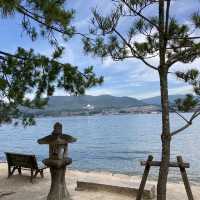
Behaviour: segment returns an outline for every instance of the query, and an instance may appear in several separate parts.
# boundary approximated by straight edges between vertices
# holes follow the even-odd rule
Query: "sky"
[[[86,94],[91,95],[98,95],[107,94],[117,96],[128,96],[142,99],[160,95],[159,84],[159,78],[157,72],[145,66],[142,62],[135,59],[131,59],[115,62],[110,57],[103,59],[89,55],[85,55],[80,36],[75,36],[67,42],[64,42],[58,34],[57,36],[60,42],[66,49],[62,61],[78,66],[81,71],[86,67],[92,65],[96,74],[104,76],[104,81],[103,85],[95,87],[86,91]],[[20,46],[26,49],[34,48],[36,52],[47,55],[51,55],[52,49],[46,40],[39,38],[36,42],[32,42],[22,30],[20,24],[19,15],[8,19],[0,19],[0,26],[1,36],[0,38],[1,50],[9,52],[15,52],[18,46]],[[112,6],[111,0],[68,0],[67,7],[75,9],[76,11],[75,17],[71,23],[75,26],[78,32],[87,33],[90,25],[91,13],[91,8],[97,8],[104,13],[108,13]],[[172,7],[171,14],[179,20],[187,24],[192,11],[200,9],[200,0],[172,0]],[[169,77],[169,94],[183,94],[191,92],[191,87],[177,79],[171,75]],[[196,60],[194,63],[185,65],[180,64],[172,68],[171,71],[175,71],[177,69],[188,69],[192,67],[200,68],[200,60]],[[63,90],[56,90],[55,95],[62,96],[66,94]],[[155,58],[151,62],[155,63],[159,59]],[[122,25],[126,27],[126,22]],[[156,10],[152,10],[151,12],[156,12]]]

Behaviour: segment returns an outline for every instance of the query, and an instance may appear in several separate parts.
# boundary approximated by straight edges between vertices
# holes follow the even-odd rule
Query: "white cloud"
[[[157,73],[157,71],[147,67],[148,66],[145,66],[141,65],[136,68],[138,69],[136,69],[130,73],[130,79],[134,80],[132,81],[148,82],[152,82],[159,81],[158,71]]]
[[[171,95],[178,94],[182,94],[193,93],[192,87],[188,85],[189,86],[185,86],[174,88],[170,88],[169,91],[170,96]]]
[[[92,95],[96,96],[101,95],[113,95],[114,91],[113,89],[99,88],[93,88],[86,91],[87,96],[88,95]]]
[[[133,97],[134,99],[134,97],[138,99],[143,99],[150,98],[155,96],[159,96],[160,94],[160,92],[159,91],[156,91],[152,92],[147,92],[136,95],[130,95],[130,97]]]
[[[186,64],[182,63],[178,63],[174,65],[171,69],[171,71],[175,71],[174,72],[179,70],[180,71],[187,71],[189,69],[195,68],[200,70],[200,59],[197,59],[191,63]]]
[[[106,67],[111,67],[117,62],[113,61],[114,60],[110,57],[111,56],[107,57],[103,60],[103,66]]]
[[[169,90],[169,95],[185,94],[192,93],[192,89],[191,86],[185,86],[181,87],[171,88]],[[140,93],[142,94],[131,96],[133,97],[137,97],[135,98],[141,99],[150,98],[156,96],[160,96],[160,92],[159,90],[157,91],[150,92]]]

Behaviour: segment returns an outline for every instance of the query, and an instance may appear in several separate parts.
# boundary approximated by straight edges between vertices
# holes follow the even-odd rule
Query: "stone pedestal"
[[[55,160],[47,159],[43,160],[43,163],[49,167],[50,167],[51,179],[51,186],[50,191],[48,195],[47,200],[71,200],[70,197],[69,193],[67,189],[65,180],[66,166],[72,163],[72,162],[71,158],[67,158],[63,160]]]

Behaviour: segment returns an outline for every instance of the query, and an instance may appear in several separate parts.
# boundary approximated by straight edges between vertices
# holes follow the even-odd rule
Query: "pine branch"
[[[31,12],[27,9],[24,7],[20,5],[17,8],[18,12],[19,12],[24,15],[30,18],[36,22],[46,27],[47,27],[47,28],[62,34],[65,35],[66,35],[66,32],[62,30],[57,28],[57,27],[49,25],[43,21],[41,21],[45,19],[45,18],[41,16]],[[79,32],[75,32],[72,34],[77,35],[79,35],[88,39],[91,39],[86,35],[88,34],[84,34]]]
[[[191,117],[190,120],[188,120],[186,124],[182,127],[172,132],[171,135],[172,136],[176,135],[186,129],[192,125],[193,120],[199,116],[200,115],[200,111],[197,111],[195,112],[194,113]]]
[[[189,123],[189,121],[182,115],[174,109],[171,110],[174,112],[187,123]]]
[[[180,40],[185,39],[193,40],[198,39],[200,39],[200,36],[195,36],[191,37],[172,37],[171,39],[177,40],[175,39],[179,40],[180,38]]]
[[[7,61],[8,61],[4,56],[0,56],[0,60]]]
[[[158,1],[150,0],[152,1],[145,2],[143,7],[142,5],[138,12],[140,13],[147,7],[155,3],[158,3]],[[132,17],[136,15],[134,14],[132,14],[128,13],[130,14],[122,13],[122,16],[129,17],[129,16]],[[117,2],[118,4],[119,0],[112,0],[113,2]]]
[[[132,47],[130,43],[128,43],[124,37],[123,37],[121,33],[119,33],[115,28],[114,31],[122,40],[130,49],[133,55],[133,57],[140,59],[141,61],[149,67],[155,70],[158,70],[158,68],[157,68],[146,61],[144,57],[138,54],[138,52]]]
[[[168,61],[166,62],[167,66],[171,67],[173,65],[177,62],[182,61],[186,58],[187,55],[187,58],[191,58],[196,56],[197,58],[200,54],[200,44],[195,44],[197,45],[194,45],[190,48],[188,48],[175,54],[168,58]],[[183,54],[188,54],[186,55]]]
[[[158,26],[149,19],[143,15],[139,12],[132,8],[126,1],[127,0],[119,0],[126,5],[134,14],[140,17],[144,20],[146,21],[153,26],[157,28],[157,30],[159,30],[159,26]]]
[[[15,55],[14,55],[10,53],[5,52],[0,50],[0,54],[1,54],[8,57],[13,57],[17,59],[23,60],[27,60],[26,58]],[[5,57],[1,56],[0,58],[3,59],[7,60]],[[27,59],[29,60],[31,59]]]
[[[9,53],[2,51],[0,51],[0,54],[4,55],[4,56],[1,56],[0,57],[1,60],[7,61],[8,60],[4,57],[5,56],[10,57],[11,57],[24,61],[37,61],[40,59],[33,59],[22,57]],[[83,73],[77,70],[80,75],[81,75],[87,79],[89,78]],[[62,66],[64,66],[64,64],[59,62],[55,60],[53,60],[53,61]]]
[[[25,15],[38,23],[48,28],[49,29],[56,31],[63,34],[66,34],[64,31],[57,28],[53,26],[51,26],[47,24],[43,21],[42,20],[41,21],[42,17],[37,15],[37,17],[33,16],[36,14],[34,14],[26,9],[26,8],[20,5],[16,7],[18,8],[17,9],[21,14]]]

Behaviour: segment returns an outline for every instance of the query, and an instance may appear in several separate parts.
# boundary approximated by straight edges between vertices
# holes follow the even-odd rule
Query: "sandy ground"
[[[23,176],[15,175],[8,179],[7,178],[7,164],[0,164],[0,199],[11,200],[45,200],[49,190],[50,186],[50,178],[48,168],[45,172],[45,176],[44,180],[39,177],[35,180],[33,184],[29,181],[30,178],[29,173],[25,171]],[[76,183],[78,178],[85,179],[83,178],[89,176],[94,177],[99,179],[120,181],[121,180],[129,180],[140,181],[141,177],[132,177],[124,175],[116,174],[114,175],[110,173],[102,172],[96,173],[98,172],[82,172],[73,170],[68,170],[66,174],[66,180],[68,189],[71,195],[71,200],[134,200],[134,197],[123,195],[118,194],[113,192],[95,191],[75,191]],[[168,189],[167,200],[186,200],[187,198],[184,188],[182,183],[178,184],[172,183],[168,183]],[[194,196],[195,200],[200,200],[200,185],[192,185],[192,189]],[[156,183],[152,182],[151,183],[156,185]]]

